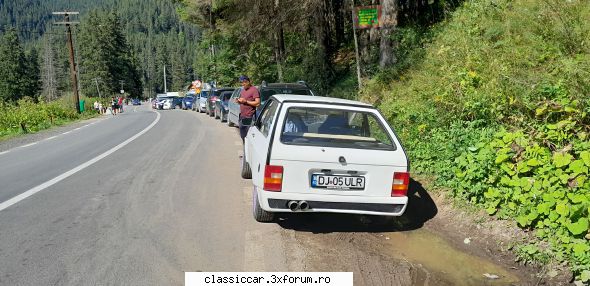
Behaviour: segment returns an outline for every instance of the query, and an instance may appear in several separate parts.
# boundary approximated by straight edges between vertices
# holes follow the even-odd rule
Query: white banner
[[[270,285],[279,285],[302,286],[308,285],[327,286],[353,286],[353,272],[185,272],[185,286],[222,285],[247,286]]]

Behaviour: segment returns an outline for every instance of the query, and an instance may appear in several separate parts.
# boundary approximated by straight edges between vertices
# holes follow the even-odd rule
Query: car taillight
[[[280,192],[282,188],[283,166],[278,166],[268,165],[265,167],[264,184],[263,188],[265,191],[269,191]]]
[[[395,172],[393,178],[393,180],[391,192],[391,196],[394,197],[407,196],[407,194],[409,183],[409,177],[410,177],[408,172]]]

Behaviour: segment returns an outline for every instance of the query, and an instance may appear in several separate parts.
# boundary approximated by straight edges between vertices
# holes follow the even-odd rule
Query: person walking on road
[[[260,106],[260,95],[258,89],[252,85],[250,80],[248,76],[242,75],[239,79],[243,88],[240,93],[240,97],[235,101],[240,104],[239,124],[240,136],[243,142],[246,136],[256,111],[256,107]]]
[[[118,103],[115,97],[112,97],[111,102],[112,112],[114,116],[115,114],[116,116],[118,107],[117,103]]]

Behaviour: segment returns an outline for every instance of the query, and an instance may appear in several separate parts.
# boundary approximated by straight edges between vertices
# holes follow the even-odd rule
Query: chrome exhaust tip
[[[305,201],[300,201],[299,204],[299,208],[302,210],[308,210],[309,208],[309,204]]]
[[[299,209],[299,207],[300,207],[298,202],[296,201],[290,201],[287,203],[287,207],[292,211],[295,211]]]

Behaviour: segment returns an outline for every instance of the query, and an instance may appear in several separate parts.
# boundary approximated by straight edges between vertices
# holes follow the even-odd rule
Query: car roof
[[[276,94],[271,96],[282,103],[285,102],[295,102],[318,103],[336,104],[345,105],[351,105],[355,106],[364,107],[374,108],[372,105],[358,101],[330,97],[314,96],[304,95],[282,94]]]

